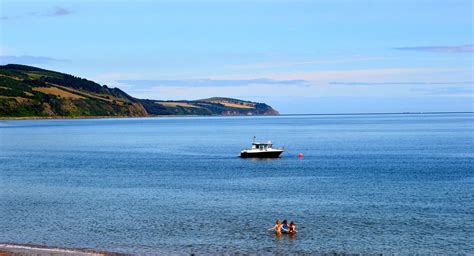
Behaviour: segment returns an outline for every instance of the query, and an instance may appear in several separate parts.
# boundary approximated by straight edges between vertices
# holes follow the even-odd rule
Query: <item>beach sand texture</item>
[[[124,254],[115,253],[109,252],[100,252],[83,249],[75,249],[61,248],[51,247],[36,245],[9,244],[0,244],[0,256],[25,255],[43,255],[56,256],[60,255],[77,256],[113,256],[126,255]]]

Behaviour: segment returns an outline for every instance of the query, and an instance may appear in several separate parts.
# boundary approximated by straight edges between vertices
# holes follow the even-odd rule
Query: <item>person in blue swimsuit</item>
[[[286,218],[284,221],[283,219],[281,230],[283,233],[287,233],[289,232],[289,228]]]

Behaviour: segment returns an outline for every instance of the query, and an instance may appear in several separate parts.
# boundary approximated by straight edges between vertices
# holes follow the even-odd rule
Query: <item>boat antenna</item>
[[[253,136],[253,143],[255,143],[256,136]]]

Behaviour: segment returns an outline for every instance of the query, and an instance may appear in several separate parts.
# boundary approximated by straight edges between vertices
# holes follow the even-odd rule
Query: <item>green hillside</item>
[[[146,100],[134,98],[118,88],[110,88],[105,85],[100,85],[92,81],[71,75],[24,65],[8,64],[0,67],[0,117],[81,117],[94,116],[139,117],[162,115],[274,115],[279,113],[266,104],[227,98],[212,98],[193,101],[161,101],[146,99]]]
[[[278,112],[266,104],[227,98],[218,98],[213,98],[190,101],[156,101],[154,102],[166,108],[167,112],[176,115],[277,115]]]

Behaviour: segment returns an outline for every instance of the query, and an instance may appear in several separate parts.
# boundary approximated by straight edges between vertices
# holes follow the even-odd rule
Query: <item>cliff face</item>
[[[116,116],[139,117],[158,115],[277,115],[278,112],[266,104],[227,98],[213,98],[194,101],[161,101],[137,99],[117,88],[110,88],[104,85],[100,85],[92,81],[66,74],[29,66],[9,64],[4,66],[0,66],[0,117],[70,117],[93,116]]]

